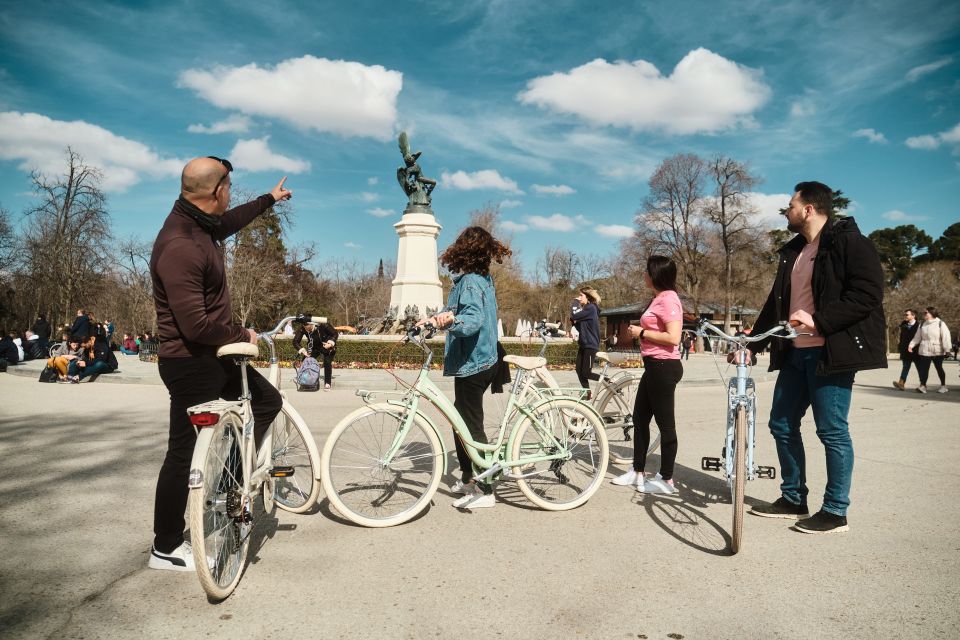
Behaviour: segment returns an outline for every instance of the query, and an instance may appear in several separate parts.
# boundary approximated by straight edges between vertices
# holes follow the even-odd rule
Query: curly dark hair
[[[484,228],[477,226],[472,226],[463,230],[457,238],[444,252],[439,259],[440,263],[445,266],[453,273],[475,273],[484,276],[488,275],[491,261],[495,259],[498,264],[502,264],[504,259],[512,254],[511,250],[497,240]]]

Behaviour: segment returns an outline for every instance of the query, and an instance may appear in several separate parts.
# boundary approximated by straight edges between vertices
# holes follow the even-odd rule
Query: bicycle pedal
[[[276,466],[271,469],[269,473],[269,477],[280,478],[293,476],[295,471],[294,467],[290,466]]]
[[[721,462],[720,458],[710,457],[702,457],[701,462],[701,469],[705,471],[719,471],[721,468]]]
[[[776,470],[774,467],[764,466],[757,466],[757,478],[776,479]]]

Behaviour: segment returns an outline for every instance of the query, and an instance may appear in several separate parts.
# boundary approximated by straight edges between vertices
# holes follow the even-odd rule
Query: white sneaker
[[[645,493],[656,494],[673,494],[677,493],[676,487],[668,481],[662,479],[662,476],[658,473],[655,477],[646,479],[643,489],[638,488],[637,490]]]
[[[629,471],[613,479],[611,483],[618,486],[642,486],[643,482],[643,475],[630,468]]]
[[[178,571],[195,571],[195,565],[190,542],[184,541],[179,547],[169,553],[161,553],[151,546],[151,552],[148,564],[149,568],[154,569]]]
[[[457,480],[450,488],[451,492],[458,495],[466,495],[473,492],[471,488],[472,483],[465,483],[461,480]]]
[[[946,386],[942,386],[938,389],[938,393],[944,394],[948,392],[948,388]]]
[[[452,503],[455,508],[473,510],[471,509],[495,507],[496,502],[493,493],[487,494],[481,493],[478,488],[474,493],[466,495]]]
[[[927,390],[925,385],[921,385],[915,390],[919,393],[923,394],[927,393]]]

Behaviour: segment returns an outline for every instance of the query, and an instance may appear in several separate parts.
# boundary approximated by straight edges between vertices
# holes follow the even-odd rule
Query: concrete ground
[[[551,514],[532,508],[509,481],[497,488],[498,506],[473,513],[454,510],[445,483],[431,507],[415,521],[385,530],[360,529],[342,520],[323,499],[314,513],[298,516],[279,512],[258,522],[246,572],[236,593],[222,604],[208,604],[195,575],[148,570],[154,485],[165,448],[167,396],[150,366],[121,360],[121,374],[80,385],[41,385],[28,364],[0,377],[0,526],[0,636],[7,638],[156,638],[209,637],[363,638],[488,637],[565,638],[960,638],[960,502],[956,498],[960,452],[960,384],[957,362],[947,362],[949,394],[894,391],[890,383],[899,368],[860,373],[854,393],[851,426],[856,452],[849,533],[812,537],[789,530],[789,522],[748,516],[741,554],[728,555],[731,507],[720,475],[699,470],[699,457],[720,455],[725,390],[709,354],[691,358],[677,397],[680,446],[677,463],[678,498],[645,496],[606,484],[583,508]],[[298,393],[286,387],[321,445],[338,420],[360,404],[354,387],[388,388],[392,379],[383,371],[337,372],[334,392]],[[824,481],[823,450],[808,419],[804,423],[812,510],[818,509]],[[757,480],[746,487],[749,504],[776,499],[779,481]],[[772,440],[762,427],[757,436],[758,463],[777,465]],[[773,382],[757,367],[760,416],[769,410]],[[573,374],[564,371],[561,383],[572,384]],[[624,469],[610,467],[610,478]]]

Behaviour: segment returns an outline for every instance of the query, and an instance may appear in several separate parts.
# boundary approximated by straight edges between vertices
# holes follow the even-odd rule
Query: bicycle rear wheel
[[[628,373],[623,379],[618,381],[610,388],[604,390],[598,400],[597,411],[603,419],[610,452],[610,461],[615,464],[632,464],[635,441],[635,431],[633,423],[633,415],[639,384],[639,377]],[[650,427],[650,440],[647,451],[648,455],[656,451],[660,444],[660,429],[653,423]]]
[[[738,553],[741,547],[744,512],[744,505],[746,474],[746,408],[741,405],[736,408],[734,431],[733,475],[731,486],[733,510],[731,541],[731,548],[732,554]]]
[[[511,472],[521,476],[517,481],[520,490],[531,502],[542,509],[554,511],[571,509],[583,504],[596,492],[603,480],[609,458],[609,453],[602,421],[586,406],[575,400],[558,398],[536,406],[531,416],[523,416],[511,436],[511,462],[521,462],[519,466],[511,466]],[[552,456],[562,454],[557,459],[538,461],[530,460],[540,456]]]
[[[397,525],[412,519],[428,505],[440,482],[443,468],[443,447],[434,429],[417,417],[401,439],[403,416],[394,409],[383,405],[362,408],[349,415],[336,426],[327,440],[321,456],[321,476],[327,497],[338,512],[352,522],[369,527],[384,527]],[[388,459],[388,454],[395,444],[397,452]]]
[[[229,596],[240,581],[245,565],[252,525],[250,518],[252,505],[244,504],[243,495],[241,421],[235,413],[225,413],[214,427],[202,457],[202,486],[191,488],[189,498],[191,540],[197,573],[203,588],[212,600],[222,600]]]
[[[317,477],[319,468],[319,455],[312,434],[308,428],[291,413],[285,404],[273,425],[272,448],[272,467],[287,466],[293,467],[294,475],[287,477],[272,478],[273,498],[280,508],[293,513],[302,513],[313,507],[320,493],[320,481]]]

